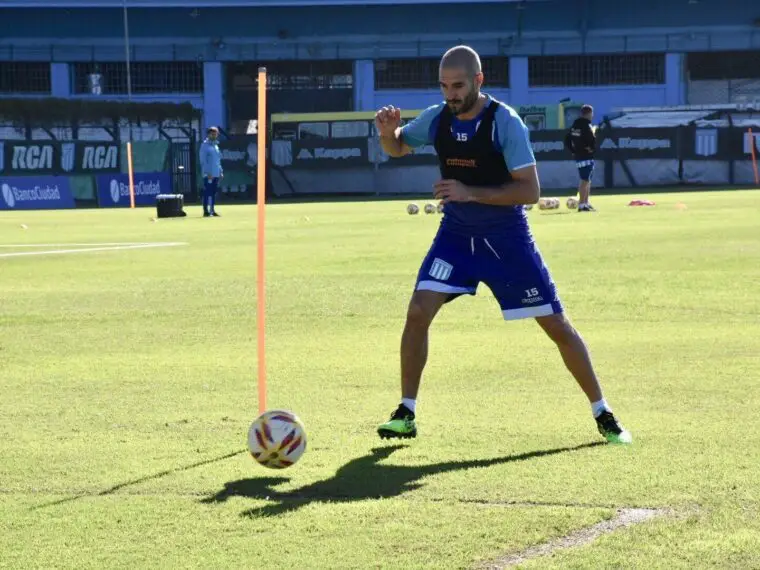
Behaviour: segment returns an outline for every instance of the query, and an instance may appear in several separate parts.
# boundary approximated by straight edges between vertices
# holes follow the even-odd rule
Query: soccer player
[[[219,215],[215,210],[215,199],[220,179],[223,178],[223,171],[221,163],[221,154],[218,143],[218,136],[219,132],[218,128],[212,126],[207,129],[207,137],[203,142],[200,149],[201,172],[202,172],[204,185],[203,198],[203,217],[219,217]]]
[[[578,169],[580,179],[578,189],[579,199],[578,212],[594,212],[595,210],[589,203],[591,180],[594,168],[594,155],[596,148],[596,137],[591,125],[593,117],[593,108],[589,105],[582,105],[580,113],[580,117],[575,120],[571,128],[567,133],[564,140],[564,145],[567,150],[572,152]]]
[[[527,127],[513,109],[481,91],[483,77],[479,55],[468,46],[458,46],[447,51],[440,62],[439,76],[444,102],[427,108],[414,120],[400,128],[400,110],[391,106],[379,109],[375,119],[383,148],[390,157],[401,157],[426,144],[434,144],[439,159],[441,179],[433,185],[434,196],[444,204],[443,219],[427,255],[422,262],[408,308],[400,348],[402,400],[389,420],[377,427],[381,438],[416,438],[416,401],[421,378],[428,354],[428,331],[435,316],[444,304],[463,294],[474,295],[479,282],[485,283],[495,295],[505,320],[533,318],[557,346],[565,364],[589,400],[598,431],[611,443],[631,443],[631,434],[621,426],[604,397],[584,341],[565,315],[552,278],[532,237],[523,205],[536,203],[540,196],[540,185]]]

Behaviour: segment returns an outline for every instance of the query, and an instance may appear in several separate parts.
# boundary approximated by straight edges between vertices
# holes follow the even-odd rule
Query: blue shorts
[[[472,237],[455,234],[440,228],[418,272],[415,289],[433,291],[452,294],[449,301],[463,294],[475,295],[478,285],[482,282],[491,290],[498,302],[505,320],[513,320],[552,315],[563,311],[554,283],[538,249],[534,242],[512,237]]]
[[[583,181],[590,181],[593,173],[594,167],[594,161],[592,158],[591,160],[577,161],[577,165],[580,179]]]

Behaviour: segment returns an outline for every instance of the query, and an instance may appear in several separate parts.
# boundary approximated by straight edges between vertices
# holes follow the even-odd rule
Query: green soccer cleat
[[[619,422],[612,412],[606,410],[596,417],[597,428],[600,434],[602,434],[609,443],[622,444],[632,444],[632,436]]]
[[[406,439],[416,437],[417,433],[415,421],[415,414],[405,407],[402,403],[393,413],[388,421],[380,425],[377,430],[381,439],[400,438]]]

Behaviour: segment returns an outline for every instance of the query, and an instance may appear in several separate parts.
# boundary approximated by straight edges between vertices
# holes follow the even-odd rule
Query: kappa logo
[[[548,152],[557,151],[564,151],[564,145],[563,141],[536,141],[531,143],[534,153]]]
[[[453,269],[452,265],[438,258],[435,258],[432,263],[429,271],[429,275],[436,279],[440,281],[447,281],[451,274]]]
[[[697,129],[695,133],[695,154],[699,156],[713,156],[717,154],[718,150],[718,129]]]
[[[315,147],[312,152],[307,149],[302,148],[297,155],[296,159],[330,159],[337,160],[353,158],[361,158],[361,150],[358,148],[331,148]]]
[[[415,155],[437,155],[434,145],[423,145],[412,150]]]
[[[242,150],[226,149],[222,149],[220,155],[221,153],[221,160],[228,161],[244,161],[247,157],[247,153]]]
[[[667,149],[672,147],[670,139],[637,139],[629,137],[620,137],[616,143],[612,138],[606,138],[599,147],[602,149],[621,149],[644,150],[654,150],[663,148]]]

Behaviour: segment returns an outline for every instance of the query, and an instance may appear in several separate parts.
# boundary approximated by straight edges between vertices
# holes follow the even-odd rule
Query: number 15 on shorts
[[[539,295],[538,289],[536,288],[532,288],[530,289],[526,289],[525,291],[526,297],[530,298],[531,297],[535,297]]]

